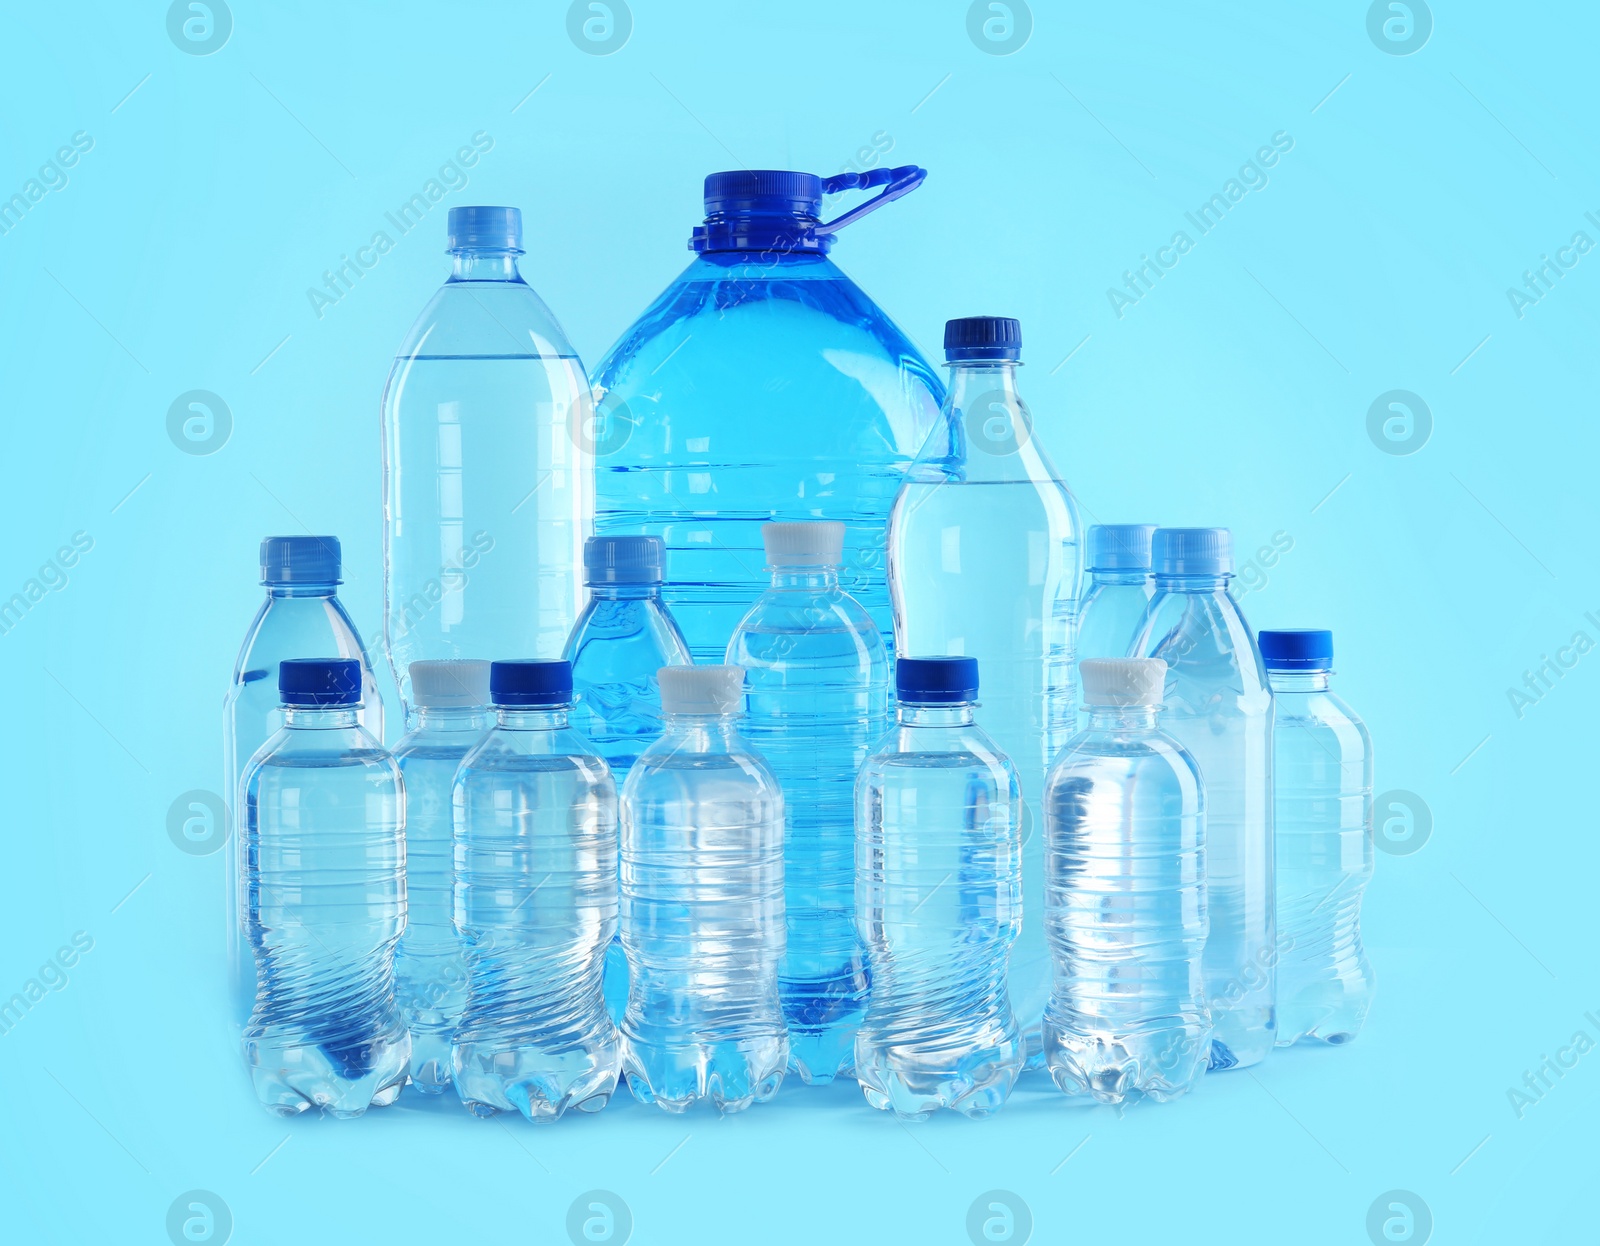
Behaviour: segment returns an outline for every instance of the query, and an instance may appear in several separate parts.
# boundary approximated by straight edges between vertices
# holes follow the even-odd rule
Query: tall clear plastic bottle
[[[779,995],[778,974],[784,951],[783,796],[770,768],[739,734],[743,671],[735,666],[663,667],[659,673],[667,731],[638,759],[623,788],[621,925],[631,990],[621,1027],[628,1085],[636,1098],[676,1114],[707,1098],[720,1112],[734,1112],[773,1097],[785,1076],[788,1042]]]
[[[1153,537],[1152,560],[1156,588],[1132,646],[1135,656],[1157,657],[1167,662],[1163,728],[1191,754],[1204,777],[1207,805],[1207,898],[1209,929],[1203,964],[1214,1031],[1209,1067],[1219,1069],[1250,1066],[1267,1057],[1275,1042],[1274,977],[1279,950],[1274,933],[1273,814],[1273,698],[1254,636],[1229,588],[1233,570],[1232,537],[1226,528],[1161,528]]]
[[[898,652],[975,656],[984,669],[984,727],[1016,768],[1024,801],[1024,927],[1012,954],[1011,993],[1034,1063],[1040,1059],[1039,1027],[1049,990],[1050,964],[1043,926],[1044,871],[1041,802],[1046,769],[1075,728],[1074,658],[1076,605],[1082,569],[1082,530],[1075,499],[1042,444],[1029,410],[1017,390],[1022,338],[1018,320],[976,316],[947,322],[944,345],[952,376],[942,424],[928,440],[895,501],[889,529],[889,560]]]
[[[663,546],[656,536],[592,536],[585,544],[584,560],[589,601],[570,634],[562,656],[573,665],[574,697],[571,724],[606,760],[619,791],[637,757],[662,733],[663,724],[657,672],[661,666],[693,664],[688,646],[661,597]],[[612,1020],[619,1020],[627,999],[627,968],[618,934],[606,952],[605,995]]]
[[[1154,589],[1150,565],[1151,542],[1156,526],[1146,524],[1094,525],[1088,530],[1088,578],[1078,615],[1076,654],[1080,664],[1087,660],[1126,657]]]
[[[880,634],[866,609],[838,585],[845,530],[842,522],[768,523],[761,529],[773,582],[742,619],[727,647],[726,662],[745,668],[746,738],[767,760],[783,789],[785,814],[784,863],[787,944],[780,985],[789,1038],[789,1067],[808,1084],[824,1084],[853,1067],[855,1034],[865,1009],[868,989],[865,961],[854,927],[854,781],[857,770],[886,727],[889,662]]]
[[[346,658],[360,662],[362,700],[356,712],[358,722],[376,741],[384,740],[384,707],[363,641],[336,593],[341,580],[341,543],[333,536],[282,536],[264,538],[260,551],[260,578],[267,594],[242,643],[224,705],[225,797],[234,819],[234,832],[225,839],[227,902],[226,949],[231,1023],[236,1035],[248,1020],[257,995],[255,959],[244,935],[245,912],[239,886],[242,864],[238,847],[245,813],[241,781],[246,764],[262,745],[280,729],[283,719],[278,689],[279,666],[284,660],[306,658]]]
[[[856,921],[869,961],[872,986],[868,1010],[856,1040],[856,1076],[869,1105],[915,1120],[945,1108],[973,1117],[986,1116],[1003,1105],[1024,1065],[1026,1052],[1007,989],[1008,956],[1021,924],[1021,799],[1014,766],[974,721],[979,663],[969,656],[897,660],[898,724],[876,745],[856,780]]]
[[[467,964],[453,921],[453,782],[460,763],[490,727],[488,662],[464,659],[413,663],[410,672],[415,708],[408,717],[408,731],[393,751],[404,782],[408,919],[395,961],[396,997],[411,1036],[411,1084],[422,1094],[439,1094],[451,1084],[451,1039],[467,998]]]
[[[293,1115],[314,1107],[336,1117],[352,1117],[397,1099],[407,1074],[411,1041],[394,996],[393,953],[407,920],[401,776],[393,758],[359,722],[364,671],[358,659],[284,660],[278,669],[283,725],[249,762],[240,786],[245,800],[243,893],[246,931],[260,984],[243,1036],[244,1057],[260,1102],[277,1115]]]
[[[1295,629],[1259,632],[1259,642],[1275,701],[1274,757],[1277,938],[1281,951],[1277,969],[1277,1045],[1347,1043],[1362,1030],[1375,990],[1375,974],[1360,936],[1360,906],[1374,867],[1372,820],[1372,746],[1365,724],[1330,688],[1334,646],[1329,630]]]
[[[1044,1022],[1045,1057],[1053,1078],[1062,1091],[1113,1104],[1141,1094],[1162,1102],[1190,1090],[1207,1066],[1212,1035],[1201,964],[1206,939],[1204,793],[1200,772],[1188,753],[1158,726],[1166,665],[1158,659],[1087,659],[1080,664],[1081,687],[1090,722],[1068,744],[1050,771],[1046,790],[1047,922],[1055,978]]]
[[[521,652],[552,659],[559,655],[580,605],[582,546],[593,519],[593,461],[585,369],[552,313],[517,271],[523,234],[520,210],[506,207],[457,207],[448,214],[452,276],[423,310],[396,356],[383,399],[385,624],[384,648],[408,710],[413,704],[408,670],[413,661],[468,658],[490,660]]]
[[[569,1109],[588,1113],[604,1108],[615,1088],[620,1066],[617,1038],[602,993],[603,961],[617,922],[616,789],[604,760],[568,726],[572,695],[571,667],[565,660],[494,661],[490,670],[490,694],[498,721],[462,761],[454,785],[454,912],[469,967],[469,996],[452,1047],[452,1074],[459,1098],[478,1117],[513,1109],[534,1122],[552,1121]]]
[[[666,596],[698,662],[717,663],[739,618],[765,586],[759,527],[764,520],[839,519],[847,528],[841,586],[863,603],[891,644],[891,621],[884,567],[884,522],[903,473],[934,423],[943,394],[941,383],[907,337],[828,257],[837,231],[921,184],[925,171],[908,166],[826,178],[799,172],[744,170],[711,174],[705,181],[705,219],[689,243],[697,258],[618,340],[596,371],[597,533],[645,532],[662,537],[667,547]],[[881,186],[882,193],[831,221],[820,220],[823,196]]]

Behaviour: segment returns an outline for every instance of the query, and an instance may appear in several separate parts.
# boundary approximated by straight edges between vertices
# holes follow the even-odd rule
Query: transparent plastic
[[[458,1096],[474,1114],[485,1117],[513,1109],[536,1123],[554,1120],[570,1108],[583,1113],[602,1110],[615,1088],[619,1070],[618,1041],[602,995],[602,961],[617,924],[616,789],[605,763],[568,725],[567,706],[547,708],[498,708],[496,724],[463,759],[454,784],[454,922],[465,947],[470,991],[452,1047],[452,1073]]]
[[[972,704],[915,705],[900,703],[897,722],[864,763],[856,782],[856,921],[868,958],[872,987],[866,1016],[856,1039],[856,1075],[869,1105],[918,1120],[947,1108],[970,1117],[984,1117],[1003,1105],[1024,1065],[1025,1051],[1007,988],[1008,955],[1021,926],[1021,799],[1015,769],[973,720]]]
[[[1204,793],[1200,772],[1186,750],[1159,729],[1154,706],[1093,706],[1086,728],[1071,740],[1050,771],[1046,793],[1046,922],[1055,974],[1043,1030],[1046,1064],[1061,1090],[1113,1104],[1142,1094],[1161,1102],[1187,1092],[1207,1068],[1212,1034],[1201,963],[1206,939]]]
[[[777,986],[784,951],[783,798],[775,776],[739,734],[736,714],[667,714],[665,735],[646,750],[629,775],[622,792],[622,940],[629,967],[630,995],[621,1025],[627,1081],[634,1097],[677,1114],[706,1099],[721,1112],[735,1112],[773,1097],[785,1076],[788,1043]]]
[[[1147,570],[1090,571],[1078,616],[1075,655],[1078,661],[1127,657],[1154,589],[1153,577]],[[1087,708],[1080,697],[1080,709]]]
[[[768,761],[784,792],[784,866],[787,945],[779,984],[789,1036],[789,1067],[808,1084],[824,1084],[853,1067],[855,1033],[864,1014],[868,990],[865,960],[854,925],[854,778],[887,723],[889,660],[875,623],[860,604],[840,588],[836,567],[774,568],[770,586],[741,621],[727,647],[726,662],[746,669],[747,739]]]
[[[738,619],[767,585],[760,524],[769,520],[834,519],[847,524],[841,586],[863,603],[892,647],[892,628],[884,566],[884,525],[901,478],[937,417],[944,387],[910,341],[827,256],[817,252],[721,251],[700,255],[620,339],[596,370],[597,532],[657,534],[667,546],[665,597],[699,663],[719,662]]]
[[[909,655],[942,654],[976,657],[982,670],[981,723],[1017,770],[1024,802],[1024,925],[1011,959],[1011,993],[1034,1062],[1040,1058],[1039,1027],[1049,990],[1050,962],[1043,929],[1044,870],[1041,802],[1046,768],[1076,728],[1075,617],[1083,563],[1082,530],[1075,499],[1037,436],[1031,416],[1017,389],[1017,362],[986,361],[955,364],[941,428],[930,437],[895,501],[889,532],[889,558],[898,651]]]
[[[1269,675],[1275,698],[1275,805],[1277,936],[1281,953],[1277,970],[1277,1046],[1300,1043],[1341,1045],[1355,1038],[1363,1027],[1375,990],[1375,974],[1360,936],[1360,906],[1374,867],[1372,824],[1372,748],[1367,729],[1351,709],[1329,690],[1328,671],[1272,671]]]
[[[1210,1068],[1223,1069],[1253,1065],[1268,1056],[1275,1042],[1274,979],[1279,952],[1274,935],[1272,696],[1254,636],[1229,590],[1230,575],[1158,576],[1154,593],[1132,646],[1135,656],[1162,658],[1167,664],[1162,726],[1194,759],[1204,779],[1206,797],[1208,938],[1203,961],[1208,1002],[1214,1023]]]
[[[582,364],[549,309],[519,275],[515,250],[465,248],[454,252],[452,276],[423,310],[396,356],[383,398],[385,622],[384,648],[408,710],[413,707],[408,666],[415,660],[558,657],[578,612],[582,587],[582,549],[592,517],[593,459],[588,433],[588,392]]]
[[[404,782],[408,920],[395,961],[396,997],[411,1036],[410,1084],[422,1094],[439,1094],[451,1084],[451,1039],[467,999],[467,964],[453,922],[453,783],[459,764],[490,727],[493,717],[484,706],[465,708],[422,707],[411,714],[408,731],[393,751]]]
[[[244,1057],[260,1102],[276,1115],[292,1115],[316,1107],[336,1117],[350,1117],[397,1099],[407,1075],[411,1042],[394,997],[393,954],[406,922],[405,854],[400,772],[388,752],[359,723],[355,707],[284,710],[284,725],[249,762],[242,783],[246,809],[242,888],[246,932],[259,984],[243,1037]]]

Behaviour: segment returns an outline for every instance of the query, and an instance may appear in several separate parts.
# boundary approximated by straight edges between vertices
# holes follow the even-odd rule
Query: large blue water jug
[[[760,529],[764,521],[839,520],[848,528],[839,586],[867,606],[887,644],[893,640],[884,562],[884,525],[901,478],[939,414],[944,387],[902,331],[830,260],[828,252],[837,230],[919,185],[925,171],[907,166],[824,179],[808,173],[750,170],[711,174],[705,181],[706,218],[689,243],[697,257],[614,346],[595,372],[596,532],[657,534],[667,543],[666,599],[700,663],[716,663],[745,609],[767,587]],[[830,222],[820,220],[823,195],[881,186],[882,193]]]

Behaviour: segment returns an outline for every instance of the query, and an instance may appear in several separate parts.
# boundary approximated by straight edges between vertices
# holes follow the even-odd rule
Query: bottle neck
[[[460,707],[439,707],[419,706],[408,715],[408,730],[480,732],[488,728],[490,720],[488,708],[480,706]]]
[[[1156,727],[1158,707],[1146,705],[1125,705],[1119,706],[1089,705],[1090,729],[1112,731],[1149,731]]]
[[[331,598],[337,595],[337,584],[329,582],[319,583],[291,583],[273,582],[265,585],[268,598],[272,600],[304,598]]]
[[[834,565],[813,567],[781,567],[772,569],[771,587],[781,589],[801,589],[824,590],[838,587],[838,568]]]
[[[547,731],[563,729],[568,726],[570,704],[555,706],[527,707],[496,707],[496,721],[500,728],[523,731]]]
[[[600,582],[588,584],[591,599],[597,601],[641,601],[659,597],[661,589],[661,582],[627,583]]]
[[[1274,693],[1299,693],[1329,690],[1331,670],[1276,670],[1268,669],[1268,682]]]
[[[1000,360],[960,361],[950,365],[950,383],[946,408],[965,410],[981,398],[989,402],[999,400],[1013,405],[1021,403],[1021,397],[1017,388],[1018,361]]]
[[[897,706],[898,722],[903,727],[952,727],[973,725],[975,702],[922,704],[900,701]]]
[[[450,281],[485,281],[518,282],[522,281],[517,266],[517,251],[502,249],[472,249],[452,251],[453,267]]]
[[[740,713],[736,711],[724,714],[706,713],[684,713],[668,712],[664,714],[664,736],[673,739],[681,749],[693,752],[725,752],[737,736]]]
[[[351,728],[357,726],[360,706],[311,707],[307,706],[285,706],[283,710],[284,726],[295,729],[323,730]]]
[[[1201,594],[1227,591],[1232,578],[1232,573],[1209,575],[1174,575],[1157,572],[1155,576],[1155,584],[1157,591],[1181,592]]]
[[[1091,570],[1091,587],[1104,586],[1130,586],[1143,587],[1151,575],[1147,569],[1120,570]]]

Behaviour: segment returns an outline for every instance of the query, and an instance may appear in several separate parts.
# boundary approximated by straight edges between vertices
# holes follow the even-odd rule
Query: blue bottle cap
[[[1331,631],[1322,629],[1283,629],[1279,630],[1264,630],[1259,633],[1258,642],[1263,661],[1268,670],[1293,671],[1323,671],[1332,669],[1333,647]]]
[[[448,216],[448,251],[466,249],[509,250],[522,253],[522,221],[520,209],[514,207],[494,206],[464,206],[450,208]]]
[[[585,582],[590,585],[601,584],[658,584],[662,582],[663,543],[658,537],[643,535],[597,536],[586,540],[584,550]]]
[[[1005,317],[978,316],[947,320],[944,333],[944,349],[947,362],[1020,360],[1021,333],[1019,320]]]
[[[975,657],[944,657],[920,658],[903,657],[896,660],[896,685],[898,700],[910,703],[950,703],[976,700],[978,693],[978,664]]]
[[[493,661],[490,668],[490,696],[493,706],[505,708],[546,707],[566,705],[572,701],[573,682],[571,665],[567,660],[522,659]]]
[[[1232,539],[1230,529],[1220,528],[1157,528],[1152,540],[1152,568],[1157,576],[1206,576],[1229,575],[1233,573]]]
[[[337,584],[341,582],[341,548],[339,540],[332,536],[280,536],[264,538],[260,548],[260,582],[267,586],[319,584]]]
[[[362,701],[362,674],[360,661],[355,659],[291,659],[282,661],[279,666],[279,688],[281,703],[288,707],[358,707]]]
[[[1088,535],[1088,571],[1149,571],[1151,567],[1152,537],[1157,530],[1156,525],[1144,524],[1092,525]]]
[[[877,168],[864,173],[841,173],[825,179],[810,173],[780,170],[733,170],[707,175],[704,186],[705,221],[693,230],[689,248],[698,253],[768,251],[779,257],[796,252],[827,253],[836,231],[917,188],[927,175],[924,169],[908,165],[891,169]],[[828,222],[819,220],[824,195],[882,187],[879,194]]]
[[[709,174],[704,181],[704,206],[707,217],[735,214],[801,216],[817,219],[824,191],[822,177],[810,173],[778,170],[736,170]]]

